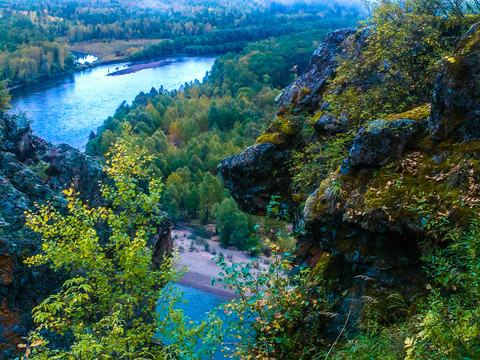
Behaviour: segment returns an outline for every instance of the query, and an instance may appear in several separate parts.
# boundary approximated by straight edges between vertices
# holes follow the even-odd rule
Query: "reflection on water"
[[[66,143],[78,148],[85,146],[91,131],[97,129],[108,117],[113,115],[115,111],[124,100],[131,103],[140,92],[149,92],[152,87],[158,88],[162,86],[168,90],[173,90],[177,89],[186,82],[190,82],[196,79],[202,80],[206,73],[213,66],[214,58],[186,58],[181,61],[162,67],[143,70],[135,73],[118,76],[106,76],[115,69],[123,67],[127,64],[120,64],[101,66],[78,73],[55,78],[50,80],[11,91],[13,112],[25,112],[32,121],[32,127],[34,132],[41,137],[55,144]]]

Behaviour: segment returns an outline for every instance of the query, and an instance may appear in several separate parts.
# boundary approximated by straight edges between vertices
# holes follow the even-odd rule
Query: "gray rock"
[[[327,81],[335,74],[335,70],[338,66],[337,56],[341,53],[342,49],[341,45],[345,40],[349,36],[356,33],[357,29],[342,29],[330,33],[326,36],[321,45],[313,54],[309,65],[304,73],[298,78],[296,82],[287,87],[283,93],[278,98],[277,103],[280,107],[289,105],[295,101],[295,107],[304,109],[316,107],[321,99],[321,95],[327,84]],[[301,95],[303,89],[309,89],[309,94],[299,101],[296,101]]]
[[[442,60],[442,68],[436,79],[432,103],[430,128],[434,139],[443,140],[450,138],[460,141],[475,138],[480,138],[480,23],[474,24],[461,40],[451,57]]]
[[[413,120],[403,119],[394,121],[379,120],[368,123],[365,127],[361,129],[355,139],[349,154],[348,158],[344,160],[342,167],[342,173],[348,173],[351,169],[356,167],[383,166],[389,162],[400,158],[403,153],[405,148],[414,135],[420,131],[420,123]]]

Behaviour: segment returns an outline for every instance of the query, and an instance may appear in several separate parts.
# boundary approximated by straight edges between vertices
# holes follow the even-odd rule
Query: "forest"
[[[129,54],[124,54],[123,59],[134,61],[172,55],[221,54],[232,51],[239,51],[249,42],[265,38],[315,29],[339,28],[359,16],[359,8],[334,2],[330,4],[284,4],[272,2],[256,7],[250,7],[241,2],[188,3],[162,2],[162,6],[146,2],[141,6],[134,2],[124,0],[112,2],[82,0],[74,2],[52,1],[2,1],[0,9],[0,72],[2,80],[8,80],[10,86],[30,82],[61,72],[74,70],[76,66],[68,46],[80,42],[101,41],[107,43],[118,40],[152,39],[159,40],[157,44],[140,48],[131,48]]]

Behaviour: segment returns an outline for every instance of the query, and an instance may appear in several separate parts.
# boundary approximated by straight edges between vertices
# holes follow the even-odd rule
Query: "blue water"
[[[203,321],[207,321],[207,313],[214,311],[220,319],[225,320],[223,312],[219,310],[219,306],[223,303],[229,302],[230,298],[216,295],[198,290],[190,287],[183,286],[178,284],[174,284],[166,287],[164,290],[172,294],[178,294],[178,290],[182,294],[181,299],[184,301],[178,303],[175,308],[183,311],[188,320],[194,322],[191,326],[199,324]],[[208,357],[208,359],[218,360],[225,359],[225,353],[221,351],[222,346],[219,346],[213,355],[213,357]],[[170,343],[175,340],[167,338],[161,338],[165,343]],[[165,311],[159,306],[158,310],[161,315]],[[195,348],[197,355],[198,355],[199,344]],[[226,324],[224,324],[224,330],[226,330]]]
[[[186,300],[187,304],[182,304],[181,307],[184,311],[186,315],[195,321],[199,321],[204,320],[205,313],[217,308],[221,304],[229,301],[230,298],[219,296],[189,287],[176,284],[175,286],[181,290],[183,294],[183,299]]]
[[[73,74],[62,76],[25,87],[12,90],[11,112],[17,113],[25,112],[32,121],[32,130],[39,136],[54,144],[67,143],[77,148],[83,148],[87,142],[90,132],[97,129],[108,117],[113,115],[118,106],[124,101],[131,103],[140,92],[149,92],[152,87],[158,88],[162,86],[168,90],[174,90],[180,88],[183,84],[197,79],[201,81],[213,65],[215,58],[184,58],[180,61],[163,67],[147,69],[134,73],[117,76],[107,76],[108,72],[113,72],[117,68],[123,68],[128,64],[120,64],[101,66]]]

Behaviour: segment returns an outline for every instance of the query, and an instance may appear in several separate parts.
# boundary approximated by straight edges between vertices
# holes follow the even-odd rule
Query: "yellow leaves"
[[[450,63],[452,64],[456,62],[456,59],[450,56],[446,56],[445,59],[446,60]]]

